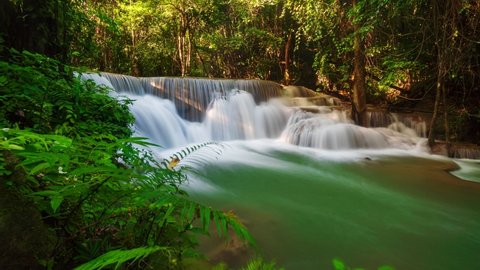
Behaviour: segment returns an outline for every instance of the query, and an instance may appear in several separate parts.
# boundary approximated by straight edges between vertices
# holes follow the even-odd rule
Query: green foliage
[[[70,44],[70,61],[76,65],[85,65],[105,71],[147,76],[170,75],[216,76],[221,77],[275,78],[280,79],[279,64],[284,33],[278,26],[282,24],[281,11],[282,1],[249,1],[237,0],[233,1],[187,0],[183,1],[157,0],[107,2],[88,0],[83,4],[84,8],[78,5],[72,5],[77,23],[74,28],[77,34]]]
[[[129,261],[129,266],[142,268],[151,259],[146,257],[154,254],[156,266],[163,269],[180,267],[182,257],[195,255],[194,248],[196,244],[195,233],[206,234],[211,223],[216,226],[219,235],[226,236],[229,229],[254,246],[254,241],[246,229],[232,213],[224,213],[193,202],[179,187],[186,179],[185,175],[169,166],[163,166],[150,151],[138,149],[152,146],[142,138],[131,138],[129,125],[133,119],[128,110],[128,101],[118,101],[108,96],[108,89],[98,87],[91,81],[84,82],[72,72],[71,68],[49,58],[37,54],[12,52],[10,56],[11,62],[0,62],[1,77],[0,82],[1,121],[0,140],[0,175],[3,185],[19,196],[30,201],[41,216],[44,224],[55,235],[57,243],[49,258],[37,258],[45,265],[53,265],[57,268],[70,268],[94,259],[83,267],[100,268],[112,264],[120,265]],[[182,150],[185,155],[202,146]]]
[[[110,251],[105,254],[98,257],[93,260],[79,266],[73,270],[90,270],[101,269],[113,264],[116,264],[115,269],[119,268],[124,262],[131,260],[136,261],[140,259],[144,258],[156,252],[160,251],[165,252],[166,250],[160,247],[155,246],[153,247],[143,247],[127,250],[114,250]]]
[[[245,267],[241,268],[241,270],[277,270],[275,269],[281,270],[285,268],[277,268],[274,262],[270,262],[268,263],[266,262],[262,259],[257,258],[249,262]]]
[[[177,186],[186,179],[182,173],[161,167],[149,152],[136,149],[132,144],[149,145],[142,140],[133,138],[119,140],[111,137],[109,142],[84,137],[73,140],[57,135],[43,135],[22,130],[4,129],[1,133],[2,142],[0,150],[9,150],[21,159],[16,169],[25,171],[28,184],[15,187],[22,194],[31,198],[44,217],[45,221],[52,224],[62,245],[58,246],[53,259],[58,265],[63,265],[87,261],[107,252],[91,266],[101,261],[122,263],[131,259],[132,254],[140,254],[135,252],[122,252],[106,253],[118,247],[133,249],[141,246],[151,247],[158,246],[165,250],[169,250],[168,254],[156,254],[164,257],[164,267],[172,267],[172,262],[188,254],[195,244],[194,232],[206,233],[212,220],[216,227],[219,235],[225,236],[229,228],[233,229],[239,236],[253,244],[253,240],[245,228],[234,215],[217,211],[190,201]],[[71,257],[75,258],[74,262],[63,261]]]
[[[21,53],[10,49],[9,62],[0,61],[0,100],[1,107],[0,112],[0,124],[5,127],[12,127],[16,124],[22,128],[32,128],[35,132],[61,134],[70,136],[100,135],[106,133],[114,134],[119,137],[128,137],[131,133],[129,126],[134,120],[128,110],[129,100],[116,101],[108,96],[108,89],[96,86],[92,81],[84,81],[74,74],[71,67],[63,65],[59,61],[25,51]]]
[[[346,265],[341,259],[336,258],[332,260],[333,269],[336,270],[366,270],[363,268],[353,268]],[[390,266],[385,265],[377,268],[377,270],[394,270],[396,269]]]
[[[280,81],[290,81],[312,87],[314,83],[322,89],[342,95],[348,99],[353,77],[353,36],[359,35],[365,44],[368,98],[371,103],[399,103],[409,99],[408,106],[424,97],[428,98],[435,81],[438,67],[443,66],[445,85],[450,89],[455,108],[461,110],[466,109],[469,115],[475,114],[480,76],[478,65],[480,54],[476,31],[480,26],[478,6],[466,1],[435,2],[435,9],[431,1],[377,0],[338,1],[330,0],[260,0],[256,1],[234,0],[202,0],[82,1],[74,0],[62,1],[47,0],[43,1],[4,1],[0,7],[0,20],[5,26],[0,32],[0,40],[4,40],[6,46],[48,53],[71,63],[105,71],[143,76],[194,76],[240,78],[256,78]],[[28,25],[39,25],[35,29]]]
[[[261,258],[255,258],[251,260],[243,267],[239,269],[242,270],[284,270],[284,268],[278,268],[275,263],[276,262],[265,262],[265,260]],[[220,264],[215,266],[210,269],[212,270],[225,270],[230,269],[223,263]]]

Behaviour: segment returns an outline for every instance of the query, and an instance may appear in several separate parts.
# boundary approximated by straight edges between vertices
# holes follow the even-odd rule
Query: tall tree
[[[352,118],[356,124],[363,126],[367,126],[367,118],[366,95],[365,79],[366,75],[365,66],[365,53],[364,42],[363,37],[360,31],[362,27],[360,18],[353,18],[354,42],[354,67],[353,74],[352,109]],[[355,10],[357,7],[357,0],[353,0],[352,7]]]

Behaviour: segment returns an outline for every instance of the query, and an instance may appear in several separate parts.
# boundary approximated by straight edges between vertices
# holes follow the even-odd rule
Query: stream
[[[371,128],[357,127],[348,119],[348,112],[333,108],[333,104],[321,106],[310,103],[299,106],[289,106],[291,98],[282,97],[282,87],[271,82],[240,80],[215,80],[188,78],[137,78],[106,73],[82,75],[117,90],[114,95],[136,100],[130,108],[136,119],[134,133],[164,147],[152,149],[159,159],[168,159],[186,147],[206,142],[215,142],[181,158],[177,168],[186,167],[189,180],[184,187],[195,201],[236,214],[247,227],[258,243],[260,255],[287,269],[332,269],[331,259],[340,258],[349,266],[376,269],[383,264],[400,269],[480,269],[480,164],[478,160],[454,159],[429,154],[425,138],[418,136],[418,126],[425,128],[425,123],[402,122],[396,118],[382,126]],[[218,245],[222,242],[212,239],[203,241],[201,248],[213,262],[225,261],[232,267],[242,266],[252,255],[252,251],[237,242],[226,247]]]

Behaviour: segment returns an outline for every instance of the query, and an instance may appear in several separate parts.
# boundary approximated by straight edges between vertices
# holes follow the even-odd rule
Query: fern
[[[285,268],[277,268],[274,262],[271,262],[267,263],[262,259],[260,257],[249,262],[245,267],[241,268],[241,270],[282,270]]]
[[[353,268],[346,265],[341,259],[336,258],[332,260],[332,264],[334,268],[334,270],[366,270],[363,268]],[[395,268],[387,265],[385,265],[377,268],[377,270],[395,270]]]
[[[210,227],[211,221],[213,221],[217,232],[220,237],[227,237],[229,228],[231,228],[239,238],[243,240],[256,249],[256,243],[254,239],[243,224],[239,220],[232,212],[225,213],[197,203],[189,201],[185,199],[179,199],[184,201],[180,217],[183,222],[184,227],[186,227],[193,224],[196,219],[199,218],[201,222],[203,232],[207,233]]]
[[[111,265],[115,263],[115,269],[117,269],[126,262],[131,260],[136,261],[144,258],[152,254],[160,251],[168,253],[169,249],[164,247],[155,246],[153,247],[142,247],[126,250],[113,250],[106,253],[94,259],[73,269],[76,270],[92,270],[101,269]]]
[[[176,165],[183,159],[189,155],[207,146],[214,145],[222,145],[216,142],[203,142],[205,143],[197,144],[192,146],[188,146],[180,150],[173,154],[167,159],[162,159],[164,160],[160,163],[162,168],[167,168],[165,169],[173,170]],[[219,154],[221,153],[217,152],[215,153]]]
[[[224,213],[191,201],[180,187],[186,179],[183,169],[177,166],[181,160],[200,149],[218,143],[210,142],[187,147],[174,154],[168,159],[158,162],[153,154],[144,148],[152,146],[145,138],[129,138],[130,132],[128,125],[133,119],[128,112],[128,100],[121,103],[108,97],[106,89],[101,89],[90,81],[84,82],[71,74],[71,70],[57,62],[36,54],[12,52],[16,59],[11,63],[0,61],[0,117],[0,124],[9,128],[0,129],[0,176],[8,178],[5,182],[11,189],[32,202],[59,244],[54,247],[49,258],[39,258],[39,260],[51,262],[57,268],[65,268],[73,263],[82,265],[77,269],[99,269],[114,264],[118,267],[125,262],[144,259],[153,254],[162,262],[178,261],[187,256],[196,244],[195,233],[207,234],[211,226],[215,227],[219,235],[228,236],[228,230],[232,230],[242,239],[255,246],[253,238],[233,213]],[[15,175],[22,175],[22,180],[15,179]],[[163,264],[159,268],[172,266]],[[128,250],[118,250],[119,246]]]

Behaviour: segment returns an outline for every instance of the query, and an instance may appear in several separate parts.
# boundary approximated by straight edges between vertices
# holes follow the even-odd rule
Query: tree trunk
[[[186,29],[186,15],[182,13],[180,18],[181,18],[178,35],[177,38],[177,46],[179,62],[180,63],[181,75],[183,78],[186,74],[185,49]]]
[[[284,83],[285,85],[289,85],[291,80],[289,67],[290,65],[290,50],[293,37],[293,33],[290,31],[288,35],[287,41],[285,45],[285,55],[284,62],[285,60],[284,73]]]
[[[436,94],[434,108],[432,118],[430,124],[428,138],[428,143],[430,147],[433,147],[435,143],[435,128],[434,130],[435,123],[438,117],[438,114],[442,91],[443,83],[443,78],[441,70],[441,66],[440,68],[439,66],[437,75]],[[439,65],[441,64],[440,62]]]
[[[184,44],[183,38],[181,33],[180,32],[177,38],[177,44],[178,58],[180,65],[181,76],[183,77],[185,74],[185,68],[184,57],[184,53],[183,48],[184,50],[183,42]]]
[[[448,157],[449,156],[451,155],[450,138],[450,133],[448,119],[448,111],[447,106],[446,91],[445,84],[443,84],[442,87],[442,94],[444,113],[444,121],[445,139]]]
[[[446,97],[445,78],[451,67],[452,60],[451,56],[448,52],[452,50],[452,45],[448,37],[452,36],[455,28],[454,25],[456,11],[451,7],[454,7],[454,1],[447,1],[444,3],[440,4],[436,1],[432,1],[432,17],[433,29],[435,36],[435,45],[437,53],[437,65],[436,92],[434,108],[428,136],[428,143],[431,148],[435,145],[435,124],[439,115],[440,103],[443,103],[444,113],[444,119],[445,139],[448,153],[450,150],[448,116]]]
[[[357,23],[354,26],[355,35],[354,33],[354,73],[353,84],[352,107],[352,118],[357,125],[363,126],[367,126],[366,104],[365,69],[365,67],[364,42],[359,31],[360,27]],[[357,1],[353,1],[354,7]]]
[[[132,26],[131,34],[132,42],[131,61],[131,71],[133,76],[139,76],[142,74],[141,73],[138,61],[137,50],[136,46],[137,42],[137,35],[135,31]]]
[[[190,74],[191,68],[191,64],[192,46],[192,42],[193,36],[191,31],[190,30],[186,30],[188,31],[188,34],[186,34],[187,40],[187,45],[186,43],[187,49],[186,57],[185,62],[186,60],[185,67],[186,67],[185,72],[185,76],[187,76]]]

